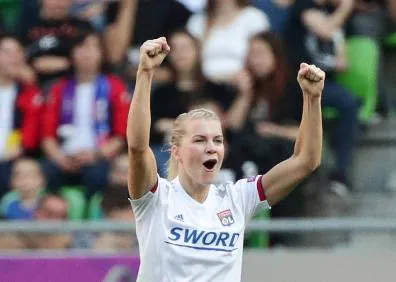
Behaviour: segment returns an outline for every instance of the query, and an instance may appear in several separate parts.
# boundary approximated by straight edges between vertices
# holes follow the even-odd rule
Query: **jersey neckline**
[[[204,202],[201,203],[192,198],[181,185],[179,177],[177,177],[172,181],[177,190],[181,190],[180,191],[185,199],[194,205],[198,207],[202,207],[206,206],[210,198],[209,198],[212,192],[213,188],[213,184],[211,184],[209,189],[208,194]]]

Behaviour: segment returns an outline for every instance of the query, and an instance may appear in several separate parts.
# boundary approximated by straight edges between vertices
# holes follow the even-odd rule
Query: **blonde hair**
[[[172,180],[177,176],[178,172],[178,162],[174,157],[172,151],[172,146],[180,146],[182,137],[185,135],[185,125],[186,121],[190,120],[199,119],[212,120],[216,120],[220,121],[220,119],[216,113],[210,110],[203,108],[194,109],[189,111],[190,112],[184,113],[179,115],[174,122],[169,143],[170,151],[170,157],[167,163],[167,176],[168,180]]]

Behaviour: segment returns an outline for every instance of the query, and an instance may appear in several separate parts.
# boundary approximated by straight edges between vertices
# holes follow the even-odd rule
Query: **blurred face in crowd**
[[[251,41],[247,61],[247,67],[251,73],[254,78],[264,78],[270,75],[275,72],[276,64],[275,57],[270,45],[266,41],[258,39],[254,39]]]
[[[0,75],[8,79],[14,79],[18,77],[20,70],[24,63],[24,58],[23,47],[19,43],[19,42],[12,38],[8,38],[6,37],[0,41]]]
[[[185,121],[183,126],[184,132],[179,146],[174,147],[174,154],[179,164],[178,170],[180,174],[185,174],[188,178],[201,185],[208,185],[213,183],[221,167],[224,156],[224,147],[222,129],[220,121],[216,119],[196,118],[192,118]]]
[[[53,19],[62,19],[67,17],[73,1],[71,0],[42,0],[42,10],[44,13],[45,17]]]
[[[122,154],[115,159],[110,173],[110,182],[113,183],[124,186],[128,185],[128,155],[126,154]]]
[[[34,196],[41,192],[44,187],[44,177],[42,173],[39,165],[36,161],[27,159],[23,159],[16,162],[13,167],[11,181],[13,189],[19,193],[22,198],[26,198]]]
[[[102,51],[100,39],[97,35],[92,34],[88,36],[85,40],[73,48],[72,55],[73,64],[76,72],[83,74],[90,74],[99,72],[100,70],[102,59]]]
[[[67,220],[68,210],[67,204],[65,200],[57,196],[48,196],[44,199],[43,199],[41,203],[37,209],[35,213],[35,219],[40,220]]]
[[[199,58],[199,51],[195,41],[188,35],[182,32],[178,32],[173,35],[170,39],[170,44],[172,51],[169,56],[170,61],[173,66],[178,73],[189,72],[195,69],[197,65]]]

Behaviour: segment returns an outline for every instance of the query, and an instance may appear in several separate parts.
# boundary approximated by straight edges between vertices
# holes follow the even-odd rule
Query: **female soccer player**
[[[221,166],[224,154],[223,135],[219,119],[213,112],[203,109],[197,109],[180,115],[175,121],[171,139],[171,156],[168,180],[158,177],[155,159],[149,145],[150,121],[150,89],[154,71],[162,62],[170,50],[165,37],[145,42],[140,49],[140,59],[134,96],[130,108],[127,133],[130,165],[129,180],[129,191],[132,205],[135,215],[141,262],[138,281],[240,281],[241,275],[244,230],[249,220],[259,208],[269,208],[290,193],[296,185],[318,167],[321,159],[322,137],[322,125],[320,101],[325,79],[325,73],[314,66],[302,64],[297,78],[302,90],[304,99],[302,119],[293,155],[273,168],[265,174],[216,187],[212,184]]]

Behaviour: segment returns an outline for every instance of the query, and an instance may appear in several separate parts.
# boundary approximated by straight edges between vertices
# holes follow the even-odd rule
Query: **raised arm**
[[[321,96],[324,85],[325,73],[315,66],[305,64],[301,64],[297,78],[303,93],[303,112],[298,134],[293,155],[288,159],[277,165],[262,177],[262,186],[267,199],[270,205],[274,205],[291,192],[298,183],[319,167],[321,161],[322,141],[322,125],[321,102]]]
[[[137,199],[153,188],[157,180],[157,169],[154,156],[149,146],[149,141],[151,121],[150,96],[151,85],[154,71],[162,62],[170,50],[166,40],[164,37],[158,39],[146,41],[140,48],[140,60],[137,73],[135,91],[131,103],[129,111],[127,127],[127,134],[129,161],[129,176],[128,187],[131,199]]]
[[[138,4],[138,0],[123,0],[119,2],[118,13],[115,22],[109,25],[106,30],[104,34],[104,38],[107,55],[110,63],[115,64],[119,63],[123,58],[127,50],[129,45],[132,40],[131,35],[131,30],[134,30],[135,26],[136,14]]]

